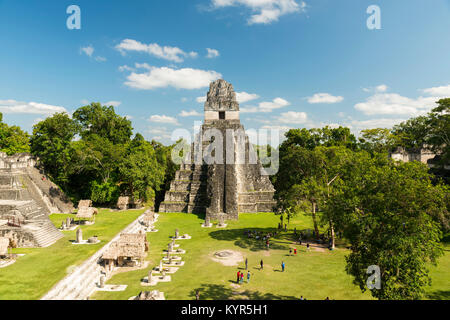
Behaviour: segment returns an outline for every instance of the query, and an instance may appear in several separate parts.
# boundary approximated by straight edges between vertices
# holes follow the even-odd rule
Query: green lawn
[[[69,240],[74,240],[76,231],[63,231],[64,237],[48,248],[24,249],[14,249],[13,253],[25,253],[13,265],[0,269],[0,300],[35,300],[40,298],[56,284],[60,280],[66,276],[75,266],[79,265],[86,260],[109,241],[124,228],[145,211],[143,210],[133,210],[121,212],[111,212],[107,209],[101,209],[96,218],[96,224],[89,226],[82,226],[84,240],[96,234],[101,242],[95,245],[73,245]],[[54,214],[49,217],[55,225],[59,227],[62,221],[70,216],[74,218],[74,215],[64,214]]]
[[[311,218],[303,215],[292,220],[287,233],[283,233],[272,242],[269,253],[262,242],[244,237],[244,230],[272,230],[279,221],[279,217],[269,213],[251,214],[241,214],[239,221],[229,223],[227,229],[201,228],[204,219],[193,214],[163,213],[156,224],[159,233],[149,233],[150,251],[147,259],[151,262],[147,269],[118,274],[108,281],[109,284],[127,284],[128,288],[123,292],[98,292],[91,299],[125,300],[143,290],[157,289],[164,292],[166,299],[194,299],[195,290],[200,290],[201,299],[298,299],[302,295],[308,299],[323,299],[328,296],[332,299],[371,299],[370,293],[361,293],[360,289],[352,284],[352,278],[345,273],[345,256],[348,252],[341,244],[336,251],[317,252],[313,251],[308,252],[302,247],[297,256],[286,256],[292,241],[292,231],[295,226],[298,230],[307,228],[312,229]],[[145,210],[134,210],[123,212],[111,212],[107,210],[100,210],[95,225],[82,227],[84,239],[96,234],[102,242],[96,245],[72,245],[69,241],[75,239],[75,231],[64,232],[65,237],[49,248],[33,249],[15,249],[14,253],[26,253],[16,263],[8,267],[0,269],[0,299],[17,299],[22,300],[39,299],[56,283],[60,280],[75,266],[80,264],[105,244],[114,236],[140,215]],[[194,237],[190,240],[181,240],[177,242],[188,252],[182,256],[186,264],[173,275],[170,283],[161,283],[154,287],[140,287],[140,279],[147,275],[149,269],[157,266],[176,228],[180,230],[181,234],[187,233]],[[241,252],[248,259],[252,276],[250,284],[245,283],[239,288],[232,288],[238,267],[227,267],[210,259],[213,253],[225,249],[229,249]],[[430,267],[433,285],[426,290],[430,299],[450,299],[450,247],[447,243],[445,256],[440,259],[438,267]],[[68,215],[51,215],[51,219],[58,227]],[[282,259],[286,264],[286,272],[279,272]],[[259,271],[259,262],[264,259],[264,271]]]
[[[273,214],[264,213],[256,214],[241,214],[238,222],[230,222],[226,229],[211,228],[207,229],[199,227],[203,221],[198,215],[173,213],[162,213],[156,226],[160,231],[156,233],[149,233],[150,252],[147,258],[150,262],[148,269],[117,274],[107,283],[112,284],[127,284],[128,288],[123,292],[97,292],[91,299],[123,300],[135,295],[144,290],[159,290],[165,293],[166,299],[194,299],[195,289],[199,289],[201,299],[299,299],[301,295],[309,299],[323,299],[328,296],[332,299],[372,299],[369,291],[363,294],[358,287],[352,284],[352,278],[345,273],[345,255],[349,252],[342,246],[335,251],[316,252],[314,251],[306,252],[303,246],[298,256],[286,256],[292,241],[291,237],[293,228],[302,229],[311,228],[310,218],[303,216],[291,220],[290,230],[271,243],[271,248],[269,252],[264,248],[264,244],[253,239],[247,239],[243,233],[245,229],[260,230],[268,230],[277,225],[279,218]],[[146,276],[149,269],[157,266],[170,239],[177,227],[181,234],[187,233],[194,237],[190,240],[180,240],[181,248],[187,250],[186,254],[182,255],[185,265],[172,275],[172,282],[161,283],[153,287],[140,287],[140,279]],[[230,249],[242,252],[249,260],[249,268],[253,274],[249,284],[245,283],[238,289],[233,288],[238,267],[227,267],[210,259],[213,253],[223,249]],[[449,273],[450,256],[448,250],[437,268],[432,268],[433,286],[428,290],[430,298],[448,298],[450,278]],[[286,264],[286,271],[282,274],[280,264],[283,259]],[[264,259],[264,271],[259,271],[259,260]],[[241,263],[239,267],[243,267],[245,263]]]

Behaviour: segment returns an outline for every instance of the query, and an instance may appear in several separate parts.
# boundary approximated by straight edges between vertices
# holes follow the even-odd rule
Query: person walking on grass
[[[308,252],[310,249],[310,245],[311,244],[307,243],[307,248]]]
[[[247,273],[247,283],[251,282],[250,281],[250,279],[251,275],[249,270]]]
[[[286,271],[285,270],[285,264],[283,260],[281,265],[282,269],[282,272]]]
[[[260,270],[263,270],[263,261],[261,258],[260,265]]]
[[[292,248],[290,248],[289,251],[289,256],[293,255],[292,254]]]
[[[245,264],[245,269],[248,270],[248,260],[246,257]]]
[[[241,274],[240,283],[243,284],[244,280],[244,274],[242,271]]]
[[[239,284],[240,278],[240,271],[238,271],[237,274],[237,282],[235,283]]]
[[[294,248],[294,255],[297,255],[297,250],[298,249]]]

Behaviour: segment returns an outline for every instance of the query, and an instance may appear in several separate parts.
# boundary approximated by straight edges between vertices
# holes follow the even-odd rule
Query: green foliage
[[[359,139],[359,143],[361,148],[371,153],[387,153],[396,145],[397,141],[396,136],[391,133],[389,129],[378,128],[374,129],[361,130],[361,136]]]
[[[63,187],[64,191],[76,199],[85,198],[90,198],[99,205],[111,205],[116,201],[120,193],[133,196],[135,200],[140,200],[144,202],[154,202],[155,191],[159,190],[163,183],[166,170],[171,165],[156,151],[164,148],[156,144],[145,141],[142,135],[138,134],[131,140],[132,131],[131,122],[125,118],[116,114],[113,107],[102,106],[98,103],[93,103],[75,110],[72,120],[66,113],[56,114],[35,125],[31,140],[32,152],[40,158],[41,163],[52,179]]]
[[[79,131],[79,126],[71,119],[67,113],[57,113],[52,116],[36,124],[33,129],[33,134],[31,138],[31,151],[34,155],[38,156],[41,162],[44,166],[48,174],[54,182],[66,188],[67,186],[71,169],[72,151],[72,142]]]
[[[112,182],[108,181],[103,183],[99,183],[96,181],[91,182],[91,194],[90,198],[94,203],[105,204],[112,204],[116,203],[120,194],[119,187]]]
[[[80,108],[74,112],[73,117],[82,127],[81,136],[85,139],[92,135],[97,135],[115,144],[123,144],[127,143],[132,135],[132,130],[131,121],[116,114],[113,106],[103,106],[99,103],[90,103],[92,104]]]
[[[420,299],[423,295],[425,286],[430,283],[427,266],[428,263],[436,264],[438,258],[442,253],[440,225],[437,220],[439,216],[449,216],[444,201],[444,189],[433,186],[425,165],[415,162],[395,165],[391,162],[385,163],[364,153],[358,153],[341,168],[341,184],[334,190],[324,209],[333,220],[337,229],[342,232],[351,244],[352,252],[347,259],[347,272],[353,276],[355,284],[359,285],[362,291],[366,291],[367,268],[372,265],[380,266],[382,286],[380,290],[372,290],[371,294],[378,299]]]
[[[8,155],[13,155],[17,153],[23,153],[30,152],[29,138],[30,138],[27,132],[22,131],[20,127],[16,126],[10,126],[0,121],[0,151],[4,152]],[[2,119],[2,115],[0,112],[1,117]]]
[[[123,159],[119,166],[119,173],[122,182],[127,185],[130,192],[135,198],[143,200],[145,202],[150,201],[154,201],[154,194],[155,196],[154,190],[159,190],[160,186],[163,182],[165,172],[163,167],[159,165],[157,156],[152,144],[144,140],[141,135],[137,135],[129,145],[127,152],[127,156]]]

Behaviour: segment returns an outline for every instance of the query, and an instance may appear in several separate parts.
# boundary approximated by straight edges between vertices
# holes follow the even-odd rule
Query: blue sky
[[[33,124],[57,111],[71,112],[90,101],[115,104],[118,114],[131,117],[135,130],[149,139],[154,138],[170,144],[170,133],[177,128],[191,128],[195,120],[202,120],[203,106],[201,99],[207,92],[209,82],[220,77],[232,83],[241,102],[241,120],[247,129],[272,128],[282,129],[334,125],[347,125],[356,133],[363,128],[387,127],[430,110],[438,98],[450,96],[450,0],[222,0],[82,1],[26,1],[0,0],[0,109],[7,124],[16,124],[31,132]],[[65,23],[70,15],[65,11],[71,4],[81,8],[81,30],[69,30]],[[378,5],[381,11],[381,30],[368,30],[366,22],[370,15],[366,11],[370,5]]]

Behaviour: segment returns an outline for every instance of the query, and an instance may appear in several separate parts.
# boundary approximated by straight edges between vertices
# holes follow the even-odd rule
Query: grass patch
[[[108,209],[102,209],[97,216],[95,224],[90,226],[81,226],[83,233],[83,239],[87,239],[92,236],[98,236],[100,243],[93,245],[75,245],[71,244],[70,240],[75,240],[76,236],[76,231],[63,231],[64,237],[48,248],[18,249],[13,250],[14,253],[24,253],[26,256],[19,257],[15,263],[8,267],[0,269],[0,300],[35,300],[39,299],[59,281],[65,277],[75,267],[81,264],[113,238],[113,237],[145,211],[146,210],[134,210],[118,212],[112,212]],[[68,217],[74,217],[74,215],[68,214],[52,214],[49,219],[58,227],[61,226],[61,222]]]
[[[334,251],[317,252],[313,251],[307,252],[305,248],[293,245],[293,232],[294,226],[297,230],[312,229],[312,224],[309,217],[303,215],[291,219],[288,232],[282,232],[275,240],[271,241],[271,248],[268,253],[262,241],[247,238],[244,234],[246,229],[265,231],[273,231],[279,221],[279,216],[270,213],[248,214],[241,214],[239,221],[229,221],[227,229],[209,228],[201,228],[203,220],[194,214],[162,213],[156,225],[159,233],[149,233],[150,252],[147,258],[151,263],[148,269],[116,274],[108,283],[113,284],[128,284],[127,289],[123,292],[97,292],[91,299],[123,300],[135,295],[144,290],[159,290],[165,293],[165,297],[170,300],[187,299],[195,299],[195,291],[199,289],[201,299],[221,300],[226,299],[298,299],[302,296],[308,299],[324,299],[328,296],[333,299],[371,299],[370,293],[362,293],[352,282],[352,278],[345,273],[345,255],[349,252],[342,247]],[[154,287],[140,287],[140,279],[146,276],[150,268],[157,266],[176,228],[179,228],[180,234],[189,233],[193,239],[176,241],[188,252],[182,256],[186,264],[172,275],[172,282],[161,283]],[[223,265],[210,259],[215,251],[229,249],[241,252],[249,261],[249,268],[252,274],[250,284],[245,283],[236,290],[230,285],[235,282],[237,270],[244,267],[244,262],[235,267]],[[290,246],[299,248],[297,256],[288,256]],[[286,265],[286,271],[282,273],[280,264],[283,259]],[[264,262],[264,271],[259,271],[259,263],[262,258]]]

